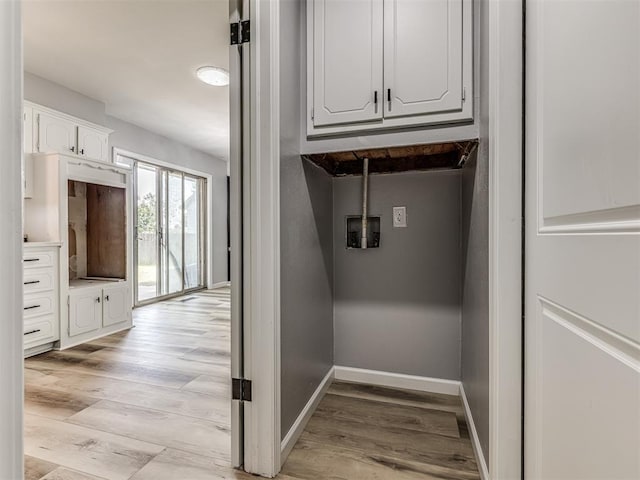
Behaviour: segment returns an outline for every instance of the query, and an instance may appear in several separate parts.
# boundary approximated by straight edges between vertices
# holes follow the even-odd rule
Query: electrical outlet
[[[401,206],[399,207],[393,207],[393,228],[403,228],[407,227],[407,221],[406,206]]]

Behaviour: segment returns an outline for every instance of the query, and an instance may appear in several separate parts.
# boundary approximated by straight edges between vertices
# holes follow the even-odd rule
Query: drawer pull
[[[24,310],[28,310],[38,308],[42,306],[40,305],[34,305],[32,306],[24,307]]]
[[[39,258],[27,258],[29,259],[24,259],[24,262],[36,262],[40,260]]]
[[[35,329],[37,330],[34,330],[27,332],[24,333],[25,336],[28,335],[40,332],[42,330],[38,329]]]
[[[24,285],[31,285],[40,283],[40,280],[33,280],[35,281],[30,281],[24,282]]]

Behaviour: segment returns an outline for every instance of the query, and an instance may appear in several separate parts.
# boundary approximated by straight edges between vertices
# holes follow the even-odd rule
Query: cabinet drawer
[[[51,316],[40,317],[36,319],[27,321],[24,322],[23,338],[24,340],[24,348],[30,348],[42,344],[55,341],[59,339],[59,334],[55,315],[49,315]]]
[[[24,285],[24,294],[53,290],[55,283],[55,276],[53,268],[44,268],[40,269],[25,269],[23,281]]]
[[[23,264],[25,269],[54,266],[55,253],[51,251],[34,251],[26,250],[23,255]]]
[[[55,314],[55,307],[56,305],[54,292],[46,292],[42,293],[38,293],[28,294],[24,296],[24,311],[23,316],[25,319],[48,314]]]

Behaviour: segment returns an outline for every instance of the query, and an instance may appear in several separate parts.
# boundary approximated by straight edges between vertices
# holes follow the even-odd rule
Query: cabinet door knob
[[[84,154],[84,149],[81,149],[80,152],[83,156]]]
[[[101,300],[99,296],[97,299],[96,297],[96,302],[99,303],[101,303]]]
[[[391,91],[390,87],[387,91],[387,99],[390,104],[391,102]]]
[[[376,91],[378,90],[374,91],[374,104],[377,104],[378,102],[378,91]]]
[[[71,151],[74,152],[75,152],[75,146],[71,146]]]
[[[109,295],[106,295],[105,297],[105,301],[109,301]]]

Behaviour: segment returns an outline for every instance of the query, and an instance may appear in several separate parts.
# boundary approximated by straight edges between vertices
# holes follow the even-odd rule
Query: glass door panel
[[[136,194],[137,198],[135,203],[136,233],[136,304],[147,303],[155,299],[182,293],[187,290],[203,287],[205,278],[204,253],[206,226],[205,206],[206,198],[206,181],[202,178],[136,160],[134,165]]]
[[[183,252],[183,218],[184,214],[183,201],[183,177],[181,173],[169,172],[167,184],[167,211],[166,250],[167,257],[166,262],[167,268],[168,294],[179,292],[183,290],[183,267],[184,263]]]
[[[158,296],[160,284],[159,254],[159,237],[158,233],[159,223],[158,207],[159,193],[158,183],[159,173],[156,167],[140,164],[136,171],[136,232],[137,236],[136,249],[136,257],[137,261],[136,274],[137,301],[144,301]]]
[[[201,236],[200,227],[202,218],[201,215],[201,182],[196,178],[185,175],[184,180],[184,254],[185,264],[184,273],[185,289],[190,289],[198,287],[202,284],[200,267],[201,263]]]

